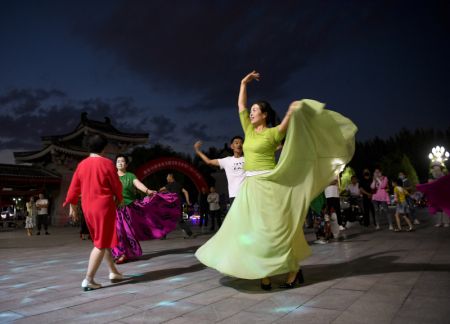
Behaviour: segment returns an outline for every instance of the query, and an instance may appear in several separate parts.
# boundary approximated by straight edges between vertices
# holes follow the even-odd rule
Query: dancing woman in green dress
[[[301,282],[302,278],[299,262],[309,256],[311,252],[303,233],[304,220],[311,202],[343,168],[354,154],[354,138],[357,128],[350,120],[335,112],[325,109],[322,103],[308,99],[292,102],[280,125],[273,125],[273,111],[268,103],[264,101],[257,102],[247,109],[247,85],[254,80],[259,80],[260,74],[254,71],[242,79],[238,102],[240,119],[245,135],[244,149],[246,177],[238,194],[219,231],[196,252],[196,257],[204,264],[230,276],[246,279],[262,279],[261,287],[266,290],[271,289],[270,276],[288,273],[286,283],[279,287],[286,288],[294,288],[296,281]],[[276,165],[275,152],[285,136],[286,138],[280,158]]]

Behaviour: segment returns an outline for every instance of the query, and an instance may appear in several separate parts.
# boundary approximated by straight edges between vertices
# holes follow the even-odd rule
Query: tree
[[[339,187],[340,192],[341,192],[347,188],[351,181],[351,177],[355,175],[355,171],[349,166],[346,166],[342,174],[341,173],[340,184],[340,189]]]

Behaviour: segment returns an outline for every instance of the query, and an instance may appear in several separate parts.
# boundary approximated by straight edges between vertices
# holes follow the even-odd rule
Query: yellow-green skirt
[[[245,279],[257,279],[288,272],[293,272],[299,270],[299,262],[310,255],[311,251],[304,237],[303,226],[310,203],[334,178],[350,160],[354,152],[356,127],[350,120],[338,113],[324,108],[324,104],[313,100],[306,99],[297,102],[297,106],[290,120],[285,143],[276,168],[269,173],[246,178],[219,231],[198,250],[195,255],[204,264],[224,274]]]

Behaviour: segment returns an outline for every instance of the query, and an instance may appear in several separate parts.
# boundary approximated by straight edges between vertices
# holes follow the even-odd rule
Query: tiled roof
[[[9,164],[0,164],[0,180],[18,178],[39,179],[45,179],[60,180],[60,176],[57,174],[36,166],[21,165]]]

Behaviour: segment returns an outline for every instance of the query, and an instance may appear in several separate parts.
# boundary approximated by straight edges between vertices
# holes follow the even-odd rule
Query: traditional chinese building
[[[10,171],[16,174],[13,182],[7,173],[2,176],[10,182],[1,182],[1,187],[7,188],[9,192],[14,191],[23,194],[32,189],[36,192],[44,192],[50,199],[50,209],[52,224],[57,225],[64,225],[68,219],[68,209],[62,207],[63,202],[74,171],[79,161],[88,156],[87,143],[88,136],[94,134],[101,134],[108,139],[108,145],[106,149],[106,155],[112,158],[119,153],[124,153],[136,146],[148,143],[148,133],[129,133],[121,132],[111,125],[110,119],[106,117],[103,122],[87,119],[87,113],[82,113],[80,123],[71,133],[41,137],[43,148],[37,151],[14,152],[15,163],[29,163],[28,172],[41,173],[47,173],[40,181],[33,181],[33,177],[21,173],[20,169]],[[23,167],[16,165],[17,169]],[[25,199],[34,194],[29,194]],[[18,183],[23,183],[19,187]]]

